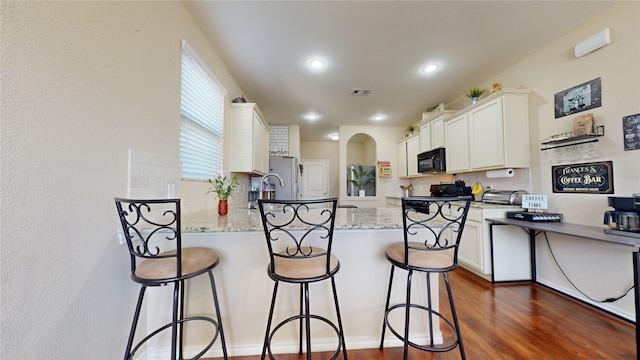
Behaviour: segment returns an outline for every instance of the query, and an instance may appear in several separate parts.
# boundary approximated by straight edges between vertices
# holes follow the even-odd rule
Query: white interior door
[[[303,184],[301,198],[306,200],[326,198],[329,194],[328,183],[328,170],[329,160],[302,160],[303,167],[302,180]]]

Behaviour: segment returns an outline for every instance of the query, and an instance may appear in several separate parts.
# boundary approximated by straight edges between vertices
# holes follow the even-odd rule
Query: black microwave
[[[435,173],[442,172],[446,171],[445,148],[438,148],[418,154],[417,157],[418,173]]]

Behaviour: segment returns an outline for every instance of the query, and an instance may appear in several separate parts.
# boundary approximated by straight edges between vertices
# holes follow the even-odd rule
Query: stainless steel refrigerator
[[[293,157],[271,157],[269,161],[269,172],[277,174],[282,178],[285,186],[281,188],[279,181],[274,177],[268,177],[267,179],[270,183],[275,184],[275,200],[299,200],[300,174],[299,167],[297,158]]]
[[[354,175],[353,170],[359,171],[358,165],[353,164],[347,167],[347,196],[359,196],[359,187],[350,182],[355,179]],[[366,196],[375,196],[376,194],[375,166],[362,166],[364,171],[373,171],[374,176],[374,180],[365,186],[365,192]]]

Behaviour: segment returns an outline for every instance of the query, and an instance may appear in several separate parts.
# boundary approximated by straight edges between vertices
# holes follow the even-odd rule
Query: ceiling
[[[227,66],[249,102],[256,102],[270,125],[300,124],[301,141],[329,140],[329,135],[338,132],[339,125],[363,125],[404,126],[421,120],[421,113],[431,106],[453,100],[490,78],[614,5],[614,1],[256,1],[185,1],[187,6]],[[313,58],[322,58],[327,65],[321,70],[311,70],[307,64]],[[421,71],[427,63],[437,63],[441,67],[435,72],[427,74]],[[353,89],[371,89],[369,96],[352,96]],[[311,112],[317,114],[318,119],[308,120],[304,116]],[[243,94],[228,94],[232,99]],[[381,115],[383,120],[373,120],[376,115]]]

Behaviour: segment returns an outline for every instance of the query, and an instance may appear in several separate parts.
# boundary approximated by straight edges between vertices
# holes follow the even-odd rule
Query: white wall
[[[640,24],[639,20],[640,2],[625,2],[560,38],[513,67],[491,77],[481,86],[490,88],[492,80],[500,81],[506,88],[524,87],[534,91],[530,97],[530,135],[532,167],[532,192],[550,195],[551,211],[563,212],[567,222],[591,225],[602,223],[602,212],[607,209],[606,195],[570,194],[556,194],[552,192],[551,165],[613,160],[615,196],[627,196],[640,191],[640,151],[623,151],[622,116],[640,113]],[[605,136],[589,150],[561,152],[558,156],[553,150],[546,154],[540,151],[541,141],[554,134],[571,131],[575,116],[593,112],[597,125],[605,125]],[[602,106],[585,112],[555,119],[553,97],[555,93],[599,77],[602,82]],[[611,44],[580,58],[575,58],[573,52],[574,44],[604,29],[611,28]]]
[[[607,194],[556,194],[552,192],[551,165],[613,160],[615,196],[629,196],[640,191],[640,151],[623,151],[622,116],[640,113],[640,24],[640,3],[635,1],[623,3],[565,35],[504,72],[490,76],[480,87],[489,89],[494,80],[500,82],[506,88],[524,87],[533,90],[530,99],[531,187],[532,193],[549,195],[549,211],[563,213],[566,222],[602,227],[603,212],[607,209]],[[631,248],[604,244],[578,238],[562,236],[549,233],[550,244],[559,263],[574,283],[591,297],[603,299],[622,294],[632,285]],[[602,106],[588,111],[593,113],[597,124],[605,126],[605,136],[591,148],[576,151],[550,152],[546,154],[540,151],[540,142],[551,135],[572,130],[574,117],[581,113],[555,119],[553,97],[555,93],[599,77],[602,82]],[[543,236],[538,236],[538,279],[550,285],[580,296],[560,272],[550,254]],[[573,52],[574,44],[606,28],[611,30],[611,44],[581,58],[575,58]],[[634,317],[633,297],[629,295],[619,301],[602,306],[629,319]]]
[[[122,357],[139,287],[130,280],[126,248],[118,244],[114,234],[118,225],[113,196],[127,196],[128,154],[129,149],[173,159],[179,159],[179,131],[181,39],[186,39],[216,75],[233,97],[242,93],[182,2],[2,2],[2,132],[1,238],[2,290],[0,305],[2,309],[0,359],[113,359]],[[194,197],[206,199],[202,186],[195,185]]]

